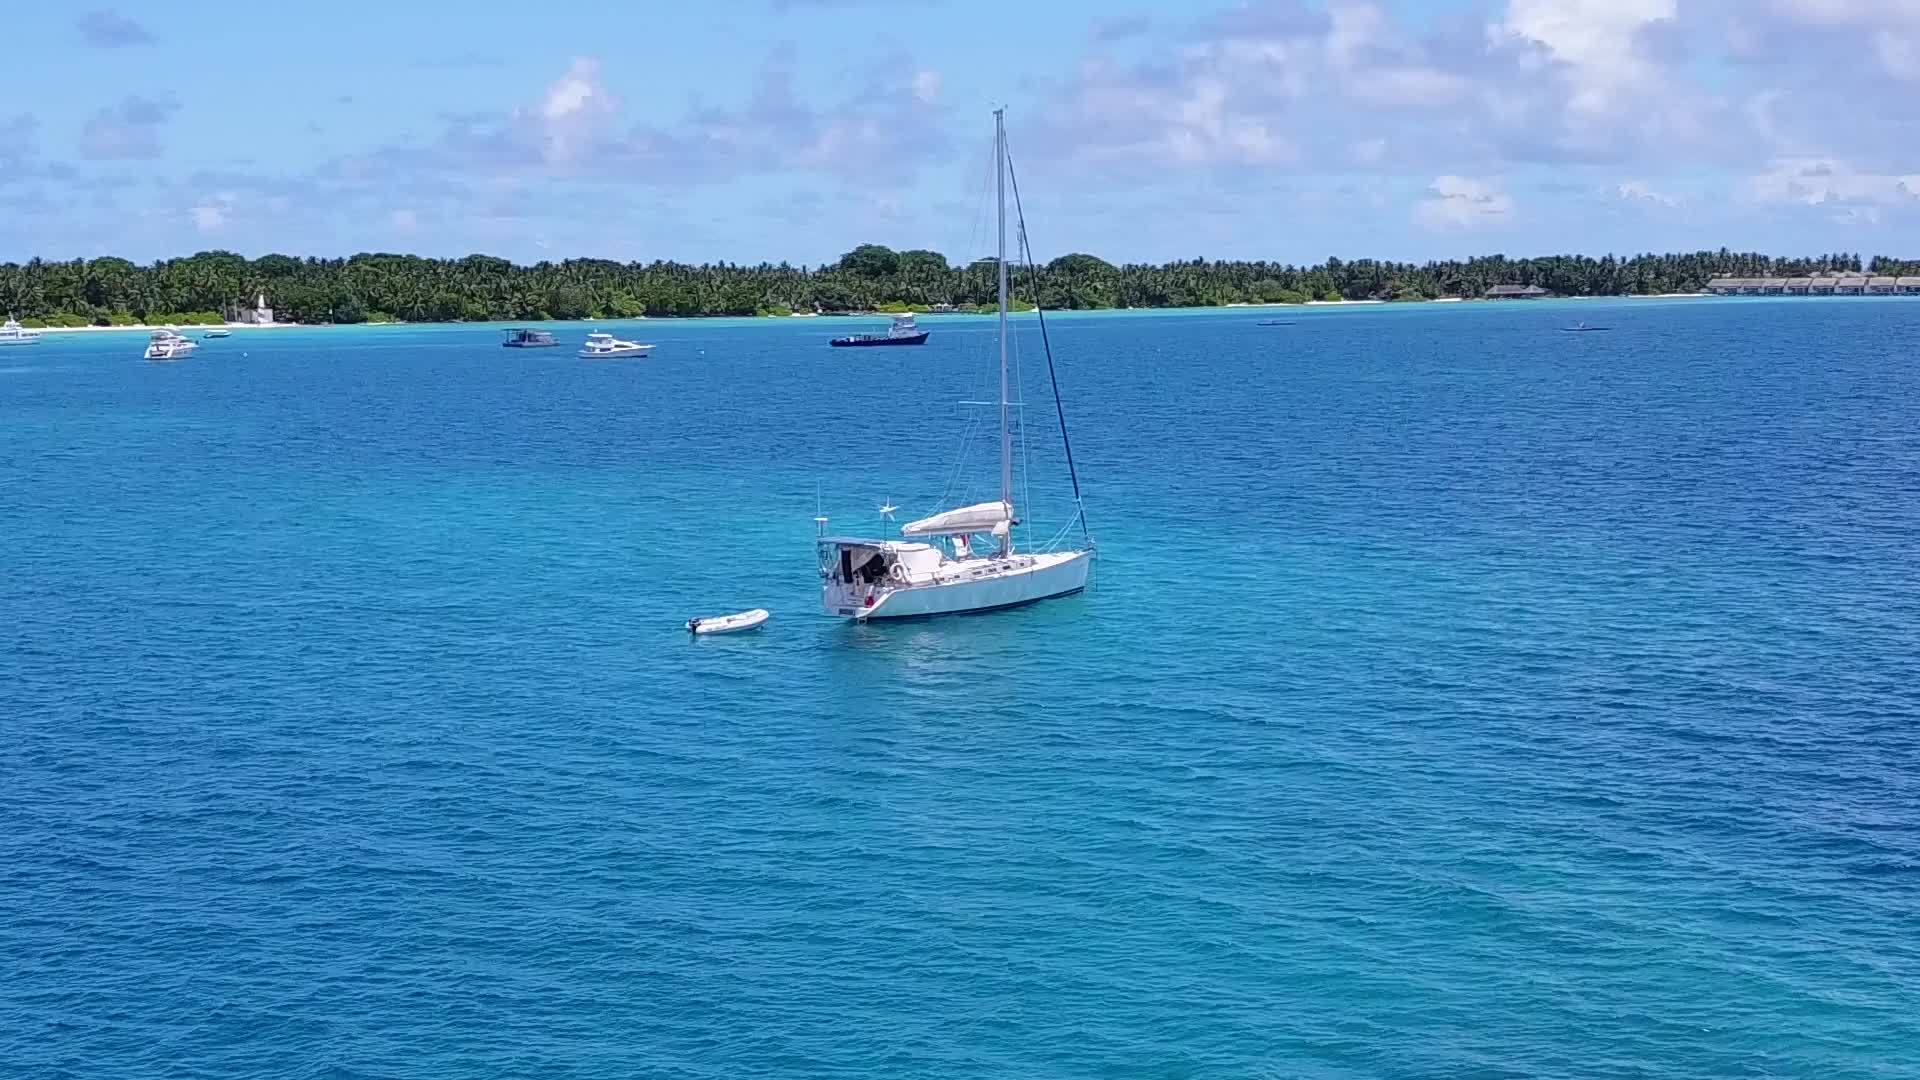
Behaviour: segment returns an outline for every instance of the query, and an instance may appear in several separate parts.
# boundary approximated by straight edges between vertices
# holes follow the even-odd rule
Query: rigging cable
[[[1017,426],[1019,437],[1019,472],[1021,491],[1020,505],[1030,514],[1033,506],[1031,491],[1031,471],[1024,406],[1025,392],[1021,350],[1018,337],[1009,331],[1014,370],[1013,381],[1020,399],[1020,407],[1014,410],[1014,422]],[[1031,541],[1034,527],[1029,522],[1025,525],[1027,541]]]
[[[1087,523],[1072,450],[1059,391],[1057,377],[1042,305],[1038,303],[1040,292],[1039,272],[1033,261],[1013,160],[1009,152],[1007,159],[1007,167],[1014,197],[1019,226],[1020,243],[1027,262],[1030,278],[1034,282],[1035,305],[1061,432],[1074,493],[1077,513],[1085,541],[1091,546],[1092,542]]]

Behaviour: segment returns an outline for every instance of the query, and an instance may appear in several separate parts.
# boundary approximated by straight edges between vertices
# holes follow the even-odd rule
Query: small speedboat
[[[150,361],[173,361],[187,358],[197,347],[197,343],[187,338],[170,328],[166,328],[152,332],[143,357]]]
[[[1258,326],[1267,327],[1277,327],[1294,325],[1293,320],[1280,320],[1270,319],[1268,320],[1262,320],[1257,323]]]
[[[588,335],[584,346],[578,353],[578,357],[590,359],[603,359],[629,357],[646,357],[654,346],[617,339],[608,333],[595,332]]]
[[[685,626],[691,634],[702,636],[748,631],[758,628],[768,620],[770,613],[763,609],[754,609],[748,611],[720,616],[690,619]]]
[[[514,328],[506,331],[506,337],[502,344],[509,348],[535,348],[554,347],[559,344],[550,332],[534,329]]]
[[[31,345],[40,341],[42,335],[38,331],[23,329],[18,322],[9,317],[4,324],[0,324],[0,346],[18,346]]]
[[[217,328],[206,331],[202,336],[207,339],[215,339],[226,338],[231,335],[231,331],[223,328]]]
[[[1590,326],[1584,322],[1580,322],[1573,326],[1565,327],[1561,328],[1566,332],[1602,332],[1607,331],[1611,328],[1603,326]]]

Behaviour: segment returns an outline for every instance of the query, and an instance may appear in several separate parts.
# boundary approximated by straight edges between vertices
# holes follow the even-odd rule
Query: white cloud
[[[1340,78],[1344,92],[1353,99],[1372,105],[1394,108],[1425,108],[1447,106],[1466,98],[1473,86],[1467,79],[1412,58],[1415,51],[1387,14],[1375,4],[1350,0],[1332,5],[1324,45],[1327,67]]]
[[[181,107],[170,99],[149,99],[130,95],[117,105],[101,109],[90,116],[81,130],[79,145],[82,156],[98,160],[152,159],[162,156],[161,130]]]
[[[1368,105],[1391,108],[1433,108],[1450,106],[1465,100],[1473,92],[1473,85],[1463,77],[1430,68],[1415,66],[1382,66],[1357,72],[1345,88],[1350,97]]]
[[[1365,51],[1381,42],[1388,34],[1390,26],[1386,13],[1374,4],[1349,2],[1335,4],[1329,9],[1330,23],[1326,39],[1326,52],[1333,67],[1346,69],[1356,66]]]
[[[1272,131],[1261,119],[1237,114],[1229,106],[1229,86],[1223,82],[1206,78],[1193,85],[1185,99],[1177,102],[1173,111],[1174,122],[1167,134],[1167,141],[1176,160],[1186,164],[1203,164],[1215,161],[1231,161],[1244,164],[1267,164],[1290,160],[1295,154],[1292,144]]]
[[[38,119],[25,112],[9,116],[0,116],[0,165],[16,166],[35,156],[38,150],[37,141]]]
[[[1642,181],[1628,181],[1618,185],[1614,194],[1623,201],[1638,202],[1666,208],[1677,207],[1682,201],[1679,197],[1655,190]]]
[[[589,58],[577,58],[564,76],[550,87],[545,97],[542,114],[549,121],[558,121],[583,112],[598,99],[605,96],[598,83],[599,61]]]
[[[1263,109],[1251,107],[1238,96],[1248,85],[1262,85],[1279,94],[1289,93],[1284,83],[1276,86],[1256,73],[1273,58],[1246,42],[1227,46],[1210,46],[1187,54],[1178,79],[1142,78],[1139,72],[1098,64],[1086,66],[1054,122],[1062,125],[1044,145],[1074,147],[1089,157],[1157,166],[1262,166],[1291,162],[1298,157],[1297,147],[1270,124]]]
[[[422,167],[463,186],[546,171],[545,183],[568,178],[616,178],[623,182],[669,184],[718,180],[748,174],[816,170],[832,172],[867,187],[900,181],[946,146],[945,107],[923,99],[940,92],[939,74],[913,64],[910,57],[888,57],[887,75],[839,103],[823,107],[810,104],[796,92],[789,54],[778,51],[762,67],[740,106],[696,104],[678,120],[634,125],[625,118],[622,104],[603,82],[599,62],[581,57],[536,100],[499,118],[478,114],[450,118],[438,141],[428,147],[389,146],[370,157],[342,162],[336,168],[369,182],[393,167]],[[888,146],[887,154],[872,153],[876,145]]]
[[[1920,174],[1862,173],[1846,162],[1831,158],[1798,157],[1777,159],[1766,172],[1748,179],[1747,193],[1753,201],[1766,205],[1822,205],[1911,206],[1920,207]]]
[[[1426,227],[1439,229],[1470,228],[1501,223],[1509,218],[1514,205],[1509,195],[1488,183],[1456,175],[1444,175],[1436,178],[1429,189],[1429,196],[1416,205],[1415,218]]]
[[[923,105],[932,105],[938,101],[942,90],[942,76],[935,70],[922,70],[915,75],[912,85],[914,98]]]
[[[1901,80],[1920,82],[1920,35],[1908,34],[1896,34],[1884,31],[1875,34],[1873,39],[1876,56],[1887,73]]]
[[[1353,142],[1349,147],[1350,156],[1357,162],[1364,164],[1377,164],[1385,159],[1389,145],[1386,139],[1376,137]]]
[[[532,120],[538,125],[543,158],[550,164],[562,165],[576,160],[619,111],[619,102],[604,86],[600,78],[600,64],[597,59],[582,57],[575,59],[567,72],[549,88]]]
[[[105,48],[153,44],[156,39],[146,27],[132,19],[111,10],[95,10],[82,15],[75,23],[82,37],[88,44]]]
[[[1509,0],[1504,18],[1488,30],[1495,42],[1504,37],[1535,43],[1564,66],[1573,91],[1568,107],[1581,112],[1603,112],[1614,106],[1620,97],[1647,89],[1647,81],[1657,76],[1657,68],[1640,49],[1639,34],[1651,24],[1676,18],[1678,0]]]
[[[1776,110],[1786,96],[1781,90],[1768,89],[1755,94],[1747,100],[1743,109],[1744,117],[1760,142],[1769,145],[1775,153],[1791,153],[1799,148],[1799,140],[1787,133],[1775,118]]]
[[[419,228],[419,222],[417,214],[414,210],[405,208],[392,210],[389,216],[389,225],[395,231],[401,233],[410,233],[417,232]]]
[[[1904,81],[1920,81],[1920,0],[1863,0],[1859,3],[1842,0],[1772,0],[1770,11],[1775,18],[1793,25],[1864,34],[1873,55],[1887,74]]]
[[[1741,138],[1720,121],[1726,109],[1715,94],[1662,67],[1650,27],[1675,19],[1680,0],[1503,0],[1491,25],[1477,25],[1465,17],[1428,21],[1401,12],[1414,9],[1369,0],[1261,0],[1194,22],[1190,33],[1144,61],[1128,64],[1096,57],[1050,99],[1050,144],[1081,157],[1187,167],[1328,165],[1326,158],[1353,158],[1353,126],[1390,138],[1396,159],[1428,173],[1528,164],[1622,160],[1643,152],[1704,154]],[[1676,93],[1686,94],[1687,108],[1673,108]]]
[[[237,196],[232,192],[223,192],[205,199],[190,209],[189,214],[196,229],[202,232],[216,232],[224,228],[233,209]]]
[[[1865,0],[1861,2],[1846,0],[1772,0],[1770,7],[1775,16],[1810,25],[1873,27],[1896,25],[1920,26],[1920,0]]]

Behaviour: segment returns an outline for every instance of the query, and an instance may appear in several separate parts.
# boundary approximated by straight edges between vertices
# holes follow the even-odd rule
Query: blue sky
[[[11,11],[0,107],[0,260],[118,254],[142,261],[217,247],[249,254],[494,253],[522,261],[573,256],[819,263],[862,241],[938,249],[958,259],[982,253],[991,107],[1005,103],[1037,255],[1084,250],[1112,259],[1392,257],[1740,248],[1791,254],[1840,250],[1920,256],[1920,0],[1270,0],[1131,3],[1126,0],[714,0],[710,3],[392,0],[273,6],[170,0],[91,8],[83,1]]]

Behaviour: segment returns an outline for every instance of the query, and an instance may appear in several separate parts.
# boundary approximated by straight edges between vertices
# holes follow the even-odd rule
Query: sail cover
[[[1002,536],[1012,516],[1012,505],[1001,501],[992,501],[950,510],[908,523],[902,527],[902,534],[908,536],[946,535],[978,533],[995,533]]]

